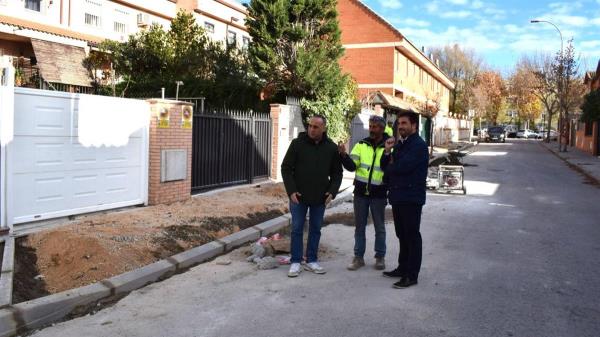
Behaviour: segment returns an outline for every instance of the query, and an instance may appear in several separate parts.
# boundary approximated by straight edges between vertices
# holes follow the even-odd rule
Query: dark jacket
[[[355,179],[354,182],[354,195],[365,196],[376,198],[387,198],[387,185],[374,185],[370,183],[372,181],[365,182]],[[385,140],[390,137],[385,133],[383,135],[382,141],[375,145],[373,145],[370,137],[366,137],[356,144],[367,144],[376,151],[379,150],[383,151]],[[346,154],[344,155],[340,155],[343,167],[349,171],[352,172],[356,171],[357,167],[350,155]],[[372,166],[373,163],[363,163]]]
[[[281,165],[281,171],[284,183],[288,196],[295,192],[301,193],[300,200],[303,204],[313,205],[323,204],[326,198],[324,193],[328,192],[335,198],[341,184],[343,171],[338,152],[337,145],[325,135],[321,142],[317,144],[304,132],[299,134],[297,138],[292,141]]]
[[[416,133],[409,136],[404,142],[400,142],[394,146],[392,154],[382,156],[381,165],[388,183],[388,196],[390,204],[406,203],[425,204],[426,198],[426,182],[429,157],[427,145],[419,135]],[[393,162],[389,162],[393,156]]]

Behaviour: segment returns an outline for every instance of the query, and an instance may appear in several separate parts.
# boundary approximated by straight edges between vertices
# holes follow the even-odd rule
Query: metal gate
[[[196,105],[197,110],[194,114],[192,157],[192,191],[196,191],[243,183],[249,183],[258,178],[267,178],[270,172],[271,142],[271,121],[269,113],[219,109],[220,110],[210,109],[203,111]]]

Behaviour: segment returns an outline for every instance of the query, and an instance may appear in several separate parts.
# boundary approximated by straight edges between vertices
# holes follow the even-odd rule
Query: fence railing
[[[269,113],[244,110],[206,107],[203,112],[195,108],[194,119],[192,154],[192,191],[196,191],[236,184],[250,183],[255,179],[268,177],[270,172],[271,150],[271,121]],[[184,98],[179,99],[189,101]]]

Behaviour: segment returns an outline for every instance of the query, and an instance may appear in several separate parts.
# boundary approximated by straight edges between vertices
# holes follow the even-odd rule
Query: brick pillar
[[[272,104],[270,112],[272,121],[272,139],[271,174],[270,178],[277,181],[282,181],[280,166],[286,153],[291,141],[289,134],[290,120],[290,108],[288,105],[278,104]]]
[[[150,99],[151,111],[151,118],[149,140],[149,182],[148,201],[149,205],[164,204],[188,200],[191,196],[192,136],[191,117],[185,126],[190,128],[184,128],[183,117],[183,108],[189,109],[194,105],[190,103],[158,99]],[[162,111],[162,117],[168,111],[168,125],[164,122],[167,118],[162,118],[163,123],[158,123]]]

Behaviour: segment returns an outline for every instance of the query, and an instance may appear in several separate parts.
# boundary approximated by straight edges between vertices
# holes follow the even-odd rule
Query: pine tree
[[[252,65],[257,74],[269,85],[275,85],[277,90],[292,95],[307,98],[317,98],[317,90],[328,90],[327,86],[330,80],[336,81],[340,74],[338,62],[343,53],[340,37],[335,0],[251,0],[247,24],[252,40],[249,51]]]
[[[348,136],[349,123],[358,111],[355,82],[348,75],[343,73],[338,62],[344,52],[341,42],[341,35],[337,17],[336,0],[252,0],[248,7],[248,17],[246,24],[252,39],[249,50],[250,60],[254,70],[263,82],[263,86],[271,88],[276,92],[301,98],[304,119],[313,114],[322,114],[328,118],[328,133],[333,139],[342,140]]]

